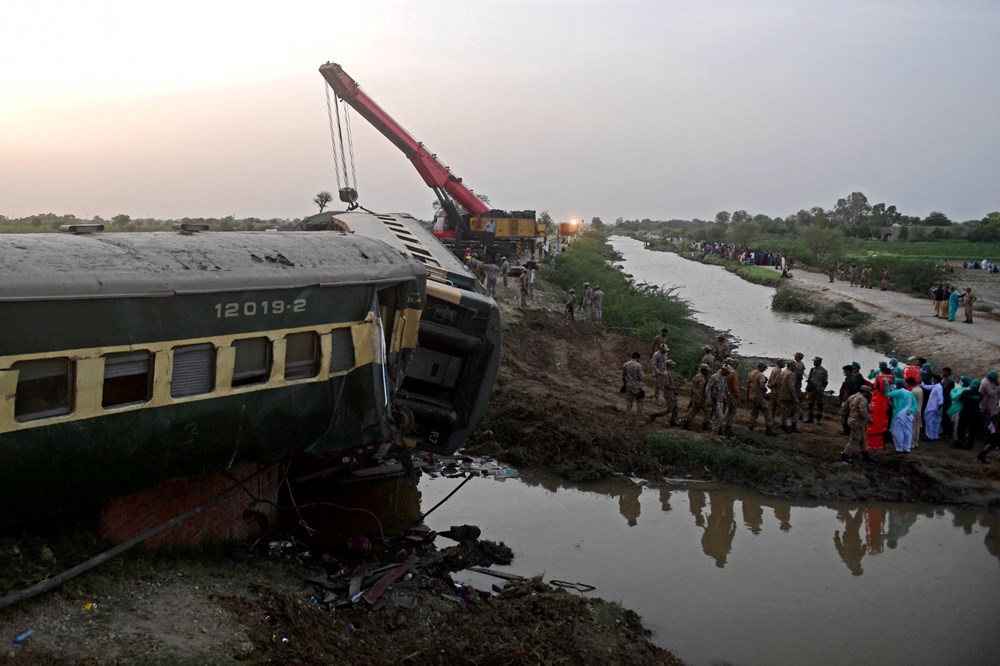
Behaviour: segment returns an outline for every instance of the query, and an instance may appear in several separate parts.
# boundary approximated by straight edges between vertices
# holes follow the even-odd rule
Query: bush
[[[854,332],[851,338],[852,342],[856,345],[863,346],[867,346],[878,349],[884,349],[892,346],[894,339],[892,335],[886,331],[881,329],[862,329]]]
[[[812,317],[806,320],[805,323],[827,328],[838,329],[856,328],[870,321],[871,316],[858,310],[852,303],[842,301],[831,306],[822,308]]]
[[[772,309],[776,311],[787,312],[813,313],[817,311],[817,306],[806,297],[789,288],[779,288],[772,297]]]

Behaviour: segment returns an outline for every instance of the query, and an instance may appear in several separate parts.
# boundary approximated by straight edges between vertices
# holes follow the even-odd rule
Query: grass
[[[912,259],[932,259],[945,260],[967,259],[980,260],[985,257],[996,260],[1000,255],[1000,243],[994,242],[982,242],[976,243],[965,240],[951,240],[896,242],[889,243],[870,241],[861,241],[861,253],[855,255],[861,258],[870,258],[873,252],[877,254],[878,258],[887,257],[904,257]]]
[[[756,266],[737,266],[732,272],[749,282],[766,286],[777,287],[781,284],[782,280],[780,272],[768,267]]]
[[[693,372],[699,359],[701,341],[695,339],[693,321],[688,303],[670,291],[645,283],[637,283],[612,264],[618,257],[612,248],[606,244],[606,236],[592,232],[571,244],[567,250],[557,254],[557,268],[543,267],[543,277],[565,290],[575,288],[579,296],[584,281],[589,281],[592,286],[600,285],[605,293],[604,304],[604,320],[607,325],[629,331],[641,338],[653,339],[665,325],[671,339],[670,354],[683,374]]]
[[[764,454],[759,454],[723,447],[717,444],[689,439],[680,439],[673,435],[664,434],[651,436],[648,441],[652,453],[661,463],[694,471],[701,471],[706,469],[717,479],[729,482],[760,482],[791,474],[794,469],[789,462]]]

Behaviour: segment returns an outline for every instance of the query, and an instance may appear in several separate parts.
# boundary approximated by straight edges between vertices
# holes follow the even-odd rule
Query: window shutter
[[[180,397],[211,392],[214,387],[214,371],[215,351],[213,345],[209,343],[205,343],[183,347],[179,347],[174,350],[173,373],[171,387],[171,397]]]
[[[353,338],[350,326],[334,329],[331,334],[332,350],[330,369],[331,373],[343,372],[352,369],[355,363],[355,352],[353,344]]]
[[[105,357],[105,364],[104,375],[105,379],[129,376],[149,374],[150,365],[150,352],[146,351],[133,352],[110,354]]]

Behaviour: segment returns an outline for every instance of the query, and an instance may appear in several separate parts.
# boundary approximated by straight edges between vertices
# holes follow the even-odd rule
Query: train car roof
[[[294,288],[299,286],[380,282],[427,276],[424,267],[396,247],[369,237],[337,233],[324,234],[288,232],[205,232],[186,235],[168,232],[137,232],[133,233],[59,234],[0,234],[0,300],[18,300],[97,297],[233,291],[259,288]]]
[[[349,211],[329,211],[308,217],[298,224],[295,229],[311,230],[335,228],[372,238],[394,245],[427,266],[432,274],[436,274],[466,289],[485,293],[482,287],[464,264],[412,215],[404,213],[378,214],[359,210]]]

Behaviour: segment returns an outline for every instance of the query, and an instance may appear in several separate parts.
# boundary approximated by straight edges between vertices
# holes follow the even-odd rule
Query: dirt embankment
[[[505,334],[501,374],[477,444],[516,465],[546,468],[572,479],[598,478],[616,472],[633,472],[646,476],[717,478],[720,471],[700,466],[694,469],[662,462],[654,453],[646,438],[657,435],[761,457],[790,472],[763,478],[729,478],[764,493],[791,499],[919,502],[1000,509],[1000,453],[992,464],[982,465],[971,452],[951,448],[951,441],[922,442],[912,455],[903,456],[887,451],[874,452],[877,464],[845,464],[838,459],[847,439],[841,434],[835,398],[828,398],[823,423],[800,424],[803,433],[764,437],[760,422],[756,431],[748,431],[749,410],[743,405],[737,415],[733,439],[713,437],[699,429],[700,419],[691,431],[668,427],[664,419],[629,423],[624,416],[624,401],[619,393],[621,365],[636,349],[648,355],[648,343],[588,322],[568,321],[558,313],[540,309],[526,311],[518,323],[511,324]],[[681,390],[681,413],[688,404],[687,388]],[[831,373],[831,389],[839,388],[835,368]],[[744,378],[749,364],[742,362],[738,370]],[[644,356],[648,385],[649,379],[648,356]],[[647,413],[656,407],[647,399]]]
[[[828,283],[828,277],[813,273],[798,271],[795,279],[786,281],[783,286],[799,293],[822,306],[830,306],[845,300],[872,317],[872,321],[861,328],[865,331],[881,330],[893,337],[888,349],[877,350],[902,359],[910,355],[926,358],[937,367],[950,366],[957,375],[965,374],[978,378],[984,376],[989,370],[1000,368],[1000,319],[989,313],[975,313],[976,324],[963,325],[961,309],[956,323],[933,317],[933,302],[929,299],[920,299],[897,292],[851,287],[843,281]]]

